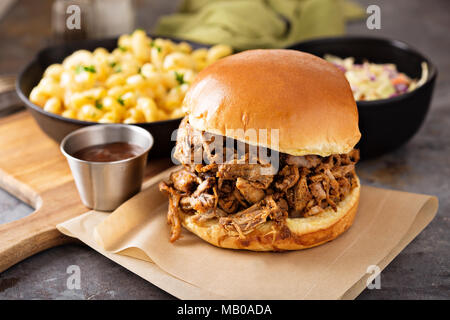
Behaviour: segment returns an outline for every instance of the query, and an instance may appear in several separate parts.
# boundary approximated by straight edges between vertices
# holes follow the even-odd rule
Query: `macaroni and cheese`
[[[46,69],[40,82],[31,92],[29,97],[32,102],[47,111],[69,118],[104,123],[133,123],[150,122],[183,117],[185,113],[181,106],[185,94],[196,74],[208,65],[223,57],[233,54],[231,47],[224,45],[216,45],[208,49],[202,48],[194,50],[187,42],[176,43],[170,40],[158,38],[154,39],[149,38],[144,31],[138,29],[131,34],[120,36],[117,48],[110,52],[103,48],[98,48],[93,51],[79,50],[69,56],[60,64],[52,64]]]

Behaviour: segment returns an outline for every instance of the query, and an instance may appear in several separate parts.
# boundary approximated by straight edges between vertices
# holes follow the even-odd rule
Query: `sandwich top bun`
[[[224,58],[206,68],[197,75],[184,100],[184,107],[188,109],[189,122],[195,129],[225,136],[251,144],[271,148],[281,152],[297,156],[313,154],[323,156],[347,153],[351,151],[360,138],[357,108],[352,92],[343,72],[328,62],[315,56],[297,51],[279,49],[281,50],[250,50]],[[258,141],[258,135],[242,135],[235,131],[227,129],[268,129],[267,141]],[[279,129],[279,143],[277,147],[271,144],[270,129]]]

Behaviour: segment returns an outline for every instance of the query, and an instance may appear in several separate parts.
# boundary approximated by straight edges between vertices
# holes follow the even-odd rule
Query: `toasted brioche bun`
[[[245,239],[240,239],[238,235],[230,235],[226,231],[219,223],[217,219],[211,220],[201,225],[193,221],[193,216],[182,213],[180,216],[184,227],[204,240],[218,247],[233,249],[243,249],[255,251],[274,251],[297,250],[304,249],[320,245],[334,239],[344,232],[352,225],[358,206],[360,194],[360,186],[358,181],[358,186],[353,189],[337,206],[337,212],[331,208],[327,208],[324,212],[310,217],[300,218],[287,218],[286,225],[281,228],[277,228],[273,221],[268,221],[255,229],[254,231],[247,235]]]
[[[249,50],[220,60],[199,73],[186,94],[183,104],[188,111],[189,124],[195,129],[232,138],[253,145],[265,147],[295,156],[310,155],[328,156],[334,154],[342,154],[350,152],[359,140],[361,135],[358,126],[358,113],[352,91],[342,71],[324,60],[312,55],[292,50]],[[287,218],[286,223],[280,227],[270,220],[259,226],[243,239],[238,235],[224,229],[216,218],[204,223],[195,222],[195,215],[180,213],[181,222],[184,227],[204,240],[218,247],[259,251],[276,251],[305,249],[319,245],[334,239],[347,230],[352,224],[358,207],[360,188],[358,180],[358,186],[349,193],[344,200],[337,204],[337,212],[330,207],[320,214],[303,218]],[[278,143],[271,141],[270,129],[279,129]],[[268,130],[267,141],[259,140],[258,132],[261,128]],[[256,135],[243,135],[243,130],[256,129]]]
[[[222,59],[201,71],[197,76],[187,93],[183,103],[189,114],[189,122],[195,129],[229,137],[254,145],[270,148],[296,156],[313,154],[323,156],[350,152],[360,138],[357,108],[350,86],[343,72],[329,62],[309,54],[292,50],[249,50]],[[244,136],[238,132],[231,132],[227,129],[279,129],[279,145],[271,145],[270,132],[267,141],[259,141],[257,136]]]

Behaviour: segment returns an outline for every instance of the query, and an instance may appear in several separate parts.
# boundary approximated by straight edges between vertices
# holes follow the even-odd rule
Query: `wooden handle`
[[[37,210],[25,218],[0,225],[0,272],[36,253],[54,246],[76,241],[59,233],[55,226],[89,210],[81,204],[70,170],[64,157],[59,150],[58,144],[48,138],[39,128],[32,117],[27,113],[23,112],[0,119],[0,187]],[[2,87],[9,87],[0,83],[0,92]],[[6,83],[12,83],[10,78]]]
[[[0,273],[17,263],[32,255],[49,248],[68,243],[77,241],[76,239],[65,236],[56,229],[54,224],[49,223],[48,217],[45,213],[45,207],[42,207],[31,214],[23,218],[4,224],[0,225]]]

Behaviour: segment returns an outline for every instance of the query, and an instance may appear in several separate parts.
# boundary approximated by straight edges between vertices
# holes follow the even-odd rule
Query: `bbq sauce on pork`
[[[256,228],[268,220],[274,221],[277,226],[282,227],[287,217],[306,217],[316,215],[331,207],[333,210],[337,210],[337,204],[359,184],[355,172],[355,164],[359,159],[359,151],[355,149],[347,154],[339,154],[323,157],[314,155],[296,156],[279,153],[279,168],[271,174],[261,174],[270,164],[259,158],[248,161],[252,156],[245,150],[226,150],[235,156],[230,159],[220,159],[211,147],[214,135],[198,131],[192,128],[184,118],[178,133],[176,149],[174,156],[184,167],[171,174],[169,181],[160,183],[160,190],[168,194],[169,200],[168,221],[172,228],[171,241],[178,239],[181,229],[179,213],[192,214],[196,222],[200,224],[212,219],[217,219],[220,225],[230,234],[236,235],[243,239]],[[194,153],[201,149],[204,161],[196,164]]]

